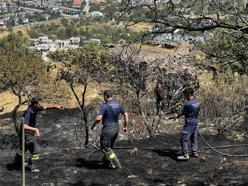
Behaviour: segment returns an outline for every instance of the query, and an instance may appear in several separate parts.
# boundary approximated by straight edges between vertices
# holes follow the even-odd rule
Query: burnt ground
[[[41,129],[43,136],[39,150],[41,157],[37,165],[41,171],[40,173],[26,173],[27,185],[59,185],[57,186],[72,185],[161,185],[248,185],[248,176],[247,172],[248,166],[248,158],[226,157],[220,155],[208,149],[205,149],[206,145],[199,139],[200,153],[200,157],[197,159],[192,158],[188,161],[180,162],[176,160],[176,156],[180,153],[178,138],[179,134],[163,135],[157,136],[152,139],[133,141],[117,141],[115,150],[118,155],[123,167],[121,170],[110,170],[104,167],[101,163],[102,155],[99,150],[83,148],[83,140],[77,140],[74,132],[75,128],[74,125],[77,120],[77,113],[73,112],[58,111],[39,116],[38,125]],[[21,174],[17,171],[8,171],[5,166],[12,161],[15,151],[14,147],[13,149],[1,150],[0,159],[0,185],[21,185]],[[220,136],[210,136],[204,135],[207,140],[214,146],[226,145],[237,143]],[[221,149],[225,152],[236,154],[248,154],[248,146],[242,146],[240,147]],[[11,119],[1,119],[2,129],[6,133],[10,133],[8,127],[4,127],[4,123],[9,123]],[[80,139],[84,134],[78,134]]]

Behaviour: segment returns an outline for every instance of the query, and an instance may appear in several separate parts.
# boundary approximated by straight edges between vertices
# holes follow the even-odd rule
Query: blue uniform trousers
[[[197,125],[185,125],[182,130],[181,132],[180,139],[181,146],[183,154],[189,153],[188,152],[188,143],[190,140],[192,149],[193,152],[197,152]]]

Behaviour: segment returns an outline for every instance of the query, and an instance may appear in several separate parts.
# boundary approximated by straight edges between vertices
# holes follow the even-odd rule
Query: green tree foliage
[[[170,33],[190,34],[188,35],[195,34],[202,35],[206,31],[214,33],[217,31],[215,38],[210,42],[208,46],[205,46],[205,50],[210,56],[214,56],[216,60],[223,64],[231,64],[231,68],[242,73],[247,72],[247,49],[247,42],[248,26],[246,9],[248,9],[243,0],[237,1],[221,1],[217,0],[205,1],[200,0],[170,1],[163,2],[159,1],[153,1],[150,3],[135,2],[128,0],[123,0],[122,3],[124,6],[121,12],[123,16],[127,19],[126,24],[132,24],[142,22],[148,23],[155,28],[144,34],[143,40],[149,39],[153,36]],[[221,29],[221,33],[217,32]]]
[[[87,40],[94,39],[100,39],[102,43],[114,43],[118,44],[119,42],[123,40],[129,42],[133,41],[137,41],[139,38],[139,33],[135,32],[132,31],[123,27],[115,25],[111,25],[108,23],[100,21],[97,21],[91,22],[83,18],[78,21],[69,21],[66,19],[62,19],[61,22],[62,26],[57,24],[53,24],[47,25],[37,26],[30,30],[29,34],[33,39],[36,36],[46,35],[50,37],[56,37],[56,39],[61,39],[63,40],[68,39],[71,37],[79,37],[83,38]]]
[[[62,6],[71,7],[72,3],[72,1],[70,0],[62,0],[61,3],[62,1]]]
[[[30,53],[26,47],[27,39],[20,32],[16,34],[12,33],[5,38],[0,41],[1,45],[1,55],[0,60],[1,62],[0,67],[1,71],[0,74],[1,80],[1,84],[4,84],[3,89],[10,89],[14,94],[20,98],[19,100],[21,103],[21,97],[26,90],[25,90],[27,86],[38,86],[39,82],[42,78],[46,70],[46,68],[40,57],[39,57],[32,53]]]
[[[28,33],[31,38],[37,38],[41,36],[42,34],[36,30],[30,30],[29,33]]]
[[[69,23],[68,19],[64,18],[62,19],[61,20],[61,24],[66,27],[66,25],[67,27]]]
[[[53,60],[61,62],[64,66],[60,69],[59,78],[66,81],[70,88],[73,94],[77,101],[78,106],[81,110],[82,124],[84,127],[86,135],[85,140],[85,146],[89,145],[89,116],[86,105],[86,94],[88,90],[89,83],[100,83],[105,81],[109,79],[108,73],[106,73],[112,69],[110,54],[105,50],[99,46],[95,45],[89,45],[76,49],[72,49],[61,51],[57,51],[49,55]],[[82,88],[78,93],[75,88],[78,87],[81,86]]]
[[[21,32],[16,33],[10,33],[7,38],[2,39],[0,42],[1,49],[0,52],[0,90],[3,91],[9,90],[18,97],[18,102],[13,111],[13,121],[16,129],[18,125],[17,120],[17,112],[19,107],[27,102],[29,98],[34,97],[45,98],[54,97],[54,95],[59,96],[61,99],[66,93],[64,92],[57,95],[57,91],[61,91],[59,85],[51,80],[47,72],[47,68],[44,63],[41,57],[29,51],[26,46],[27,42],[27,38],[23,36]],[[47,91],[42,91],[47,87],[55,87],[56,89],[51,90],[50,88],[51,92]],[[58,85],[57,87],[53,86]]]
[[[73,36],[73,31],[74,31],[73,27],[66,27],[65,31],[66,37],[67,38],[69,38]]]
[[[203,47],[203,51],[209,55],[213,61],[217,62],[216,63],[221,65],[224,69],[228,67],[229,66],[233,71],[238,72],[242,74],[248,73],[248,50],[247,52],[248,44],[248,34],[247,34],[240,32],[231,32],[231,33],[226,30],[223,30],[216,32],[214,38],[206,42]]]
[[[0,87],[2,91],[9,90],[17,96],[19,101],[18,106],[28,101],[29,98],[34,97],[38,97],[42,99],[50,100],[56,97],[57,100],[62,99],[67,95],[66,92],[59,84],[54,81],[48,72],[49,70],[43,61],[40,56],[28,50],[27,45],[27,38],[20,32],[16,33],[11,33],[5,38],[0,41],[1,50],[0,51]],[[61,91],[64,91],[62,95]]]

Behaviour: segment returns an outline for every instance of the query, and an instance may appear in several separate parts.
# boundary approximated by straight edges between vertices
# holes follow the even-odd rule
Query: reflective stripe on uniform
[[[31,160],[36,161],[34,160],[39,160],[39,155],[32,155],[31,158]]]
[[[107,151],[103,150],[103,152],[107,159],[111,161],[113,159],[117,156],[116,155],[111,149],[112,154],[111,152],[110,156]]]
[[[113,152],[109,157],[110,160],[114,159],[116,156],[117,155]]]
[[[17,155],[18,153],[21,157],[22,155],[22,150],[18,149],[17,151]]]

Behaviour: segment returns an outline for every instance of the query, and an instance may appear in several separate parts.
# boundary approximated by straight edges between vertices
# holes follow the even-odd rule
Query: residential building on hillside
[[[31,43],[29,48],[38,51],[55,51],[59,49],[67,49],[74,48],[74,49],[79,47],[80,42],[80,38],[78,37],[73,37],[67,40],[57,40],[53,41],[46,36],[45,36],[34,39],[30,39]]]
[[[81,0],[73,0],[72,3],[72,7],[75,8],[81,8]]]
[[[94,12],[90,12],[88,16],[92,18],[104,17],[102,16],[104,16],[103,13],[102,13],[98,11],[92,11]]]

